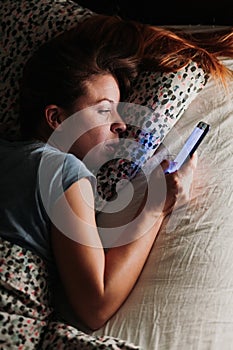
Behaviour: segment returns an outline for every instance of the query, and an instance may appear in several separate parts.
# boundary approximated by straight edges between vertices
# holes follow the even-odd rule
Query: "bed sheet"
[[[176,210],[166,221],[163,226],[136,286],[122,307],[104,327],[93,333],[97,335],[104,334],[125,339],[138,345],[144,350],[233,350],[233,344],[233,191],[233,144],[232,140],[233,126],[233,82],[229,82],[228,93],[211,79],[207,85],[192,103],[166,138],[163,146],[175,153],[196,124],[201,120],[205,121],[211,125],[211,129],[205,140],[198,149],[198,162],[192,194],[192,198],[188,206]],[[233,60],[227,58],[222,61],[233,69]]]

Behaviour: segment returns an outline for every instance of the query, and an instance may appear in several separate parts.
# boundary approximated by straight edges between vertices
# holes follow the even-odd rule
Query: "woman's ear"
[[[60,107],[59,107],[56,105],[47,105],[45,109],[45,118],[49,127],[53,129],[54,131],[66,118],[65,111]]]

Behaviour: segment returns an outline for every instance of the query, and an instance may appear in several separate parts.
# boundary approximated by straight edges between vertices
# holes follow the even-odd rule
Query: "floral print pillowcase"
[[[117,191],[124,187],[127,182],[121,180],[130,180],[140,171],[148,160],[163,141],[165,137],[182,115],[189,105],[203,88],[208,80],[208,76],[195,62],[191,62],[177,72],[171,73],[162,73],[142,72],[134,83],[133,92],[126,103],[120,108],[121,114],[127,124],[127,129],[122,136],[119,148],[115,154],[114,159],[110,160],[99,169],[96,175],[98,183],[96,201],[98,210],[105,205],[107,201],[111,200],[117,195]]]

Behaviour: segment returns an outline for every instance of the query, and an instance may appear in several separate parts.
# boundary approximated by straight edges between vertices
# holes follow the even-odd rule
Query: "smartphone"
[[[180,152],[178,154],[174,161],[170,162],[170,163],[169,167],[165,170],[165,173],[171,173],[180,169],[181,166],[185,163],[188,158],[192,156],[192,155],[198,147],[210,129],[210,125],[204,122],[205,121],[200,121],[196,126],[186,141]]]

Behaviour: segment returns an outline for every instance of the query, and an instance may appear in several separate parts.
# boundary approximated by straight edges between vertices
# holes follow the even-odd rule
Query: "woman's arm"
[[[56,221],[52,228],[52,244],[57,265],[69,300],[77,316],[86,325],[92,329],[98,329],[113,315],[126,299],[138,279],[152,247],[165,215],[170,212],[177,199],[178,194],[184,195],[183,187],[185,190],[185,197],[190,188],[182,184],[193,170],[191,165],[187,165],[182,177],[177,173],[164,176],[163,171],[156,169],[153,173],[149,182],[149,191],[162,184],[165,177],[169,192],[162,198],[164,194],[156,197],[152,190],[152,195],[147,197],[147,201],[144,208],[136,219],[132,221],[123,234],[126,237],[130,236],[130,240],[123,241],[111,248],[105,255],[96,224],[94,206],[94,200],[91,185],[87,179],[83,179],[73,184],[66,192],[56,205],[54,217]],[[113,230],[110,234],[114,234]]]

